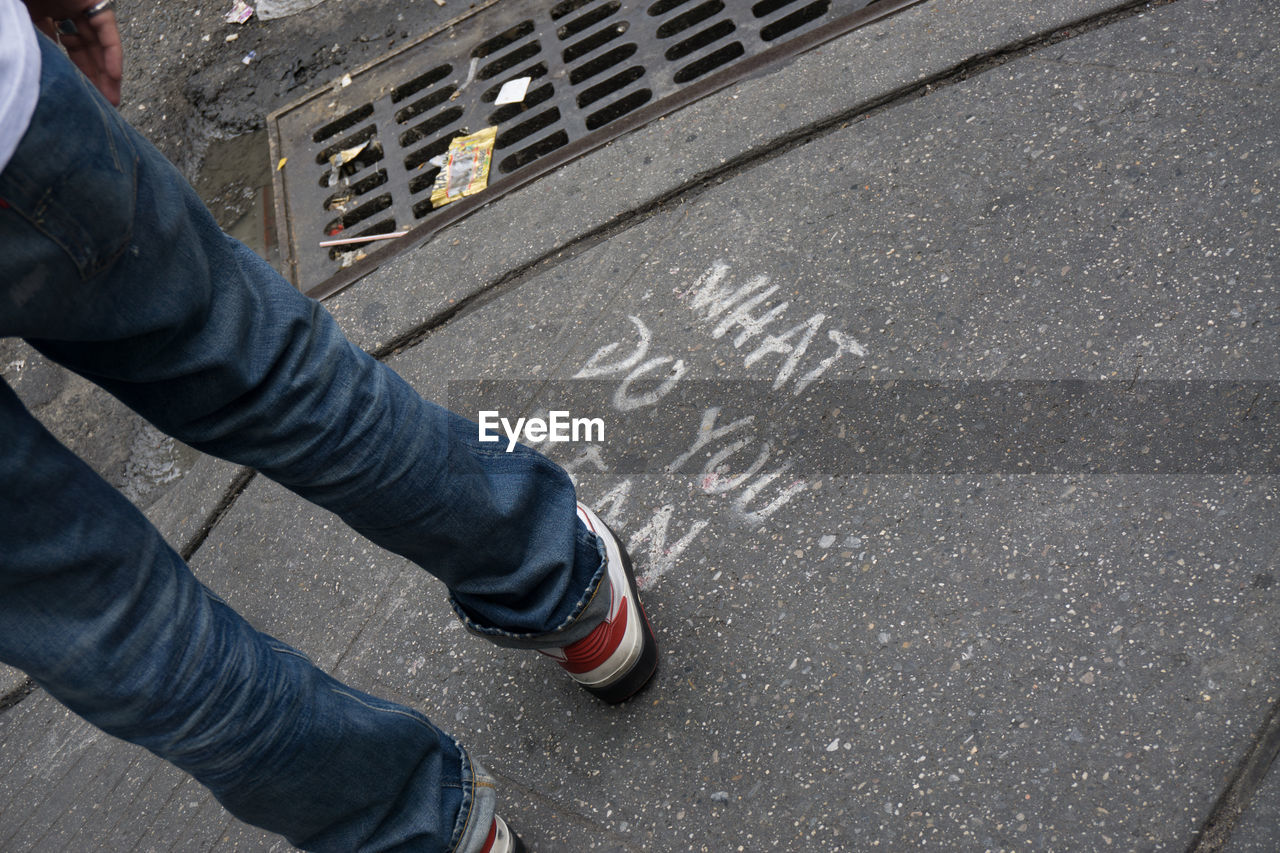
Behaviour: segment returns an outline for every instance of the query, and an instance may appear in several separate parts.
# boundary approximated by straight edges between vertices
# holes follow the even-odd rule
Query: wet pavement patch
[[[282,266],[276,234],[268,142],[265,130],[211,141],[193,186],[211,211],[218,223],[227,233],[244,243],[278,269]]]

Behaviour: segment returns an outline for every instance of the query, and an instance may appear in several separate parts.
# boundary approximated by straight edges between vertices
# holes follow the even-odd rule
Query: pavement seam
[[[969,80],[994,69],[1060,43],[1183,0],[1131,0],[1104,12],[1095,13],[978,55],[942,71],[868,99],[855,106],[763,142],[613,218],[570,239],[566,243],[505,272],[495,280],[369,352],[380,361],[414,347],[453,320],[462,318],[517,288],[522,280],[576,258],[596,245],[648,220],[674,202],[690,202],[725,182],[783,156],[800,147],[896,107]]]
[[[256,477],[257,471],[242,467],[225,491],[221,499],[208,514],[204,523],[178,551],[184,562],[189,562],[208,537],[229,511],[239,497]]]
[[[0,714],[19,703],[34,691],[36,684],[29,678],[27,678],[15,688],[6,693],[0,697]]]
[[[1208,817],[1197,832],[1188,848],[1188,853],[1218,853],[1226,848],[1236,825],[1252,801],[1255,793],[1261,787],[1280,748],[1280,701],[1273,704],[1266,718],[1245,754],[1229,776],[1227,784]]]
[[[491,283],[483,286],[448,308],[438,312],[417,326],[391,339],[384,344],[369,351],[370,356],[383,360],[415,347],[434,333],[442,330],[450,321],[470,315],[518,287],[525,279],[554,268],[578,256],[589,249],[630,229],[665,211],[665,205],[673,201],[682,200],[690,186],[699,182],[695,179],[633,210],[624,212],[604,223],[581,233],[562,246],[551,250],[504,273]]]

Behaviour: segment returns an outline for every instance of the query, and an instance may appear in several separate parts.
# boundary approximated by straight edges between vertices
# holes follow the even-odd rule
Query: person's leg
[[[7,385],[0,384],[0,600],[0,659],[23,669],[54,697],[106,732],[145,747],[195,776],[238,818],[283,835],[305,850],[371,850],[476,851],[491,822],[494,798],[490,781],[461,748],[420,714],[342,685],[313,666],[301,653],[256,630],[196,580],[141,513],[33,420]]]
[[[61,90],[42,95],[35,123],[0,180],[0,197],[8,197],[0,278],[14,281],[0,296],[0,334],[22,336],[54,360],[101,385],[167,433],[205,452],[254,468],[338,515],[377,544],[411,559],[443,581],[472,625],[514,642],[546,647],[571,643],[589,631],[604,613],[599,601],[585,615],[602,572],[600,543],[576,521],[574,487],[560,467],[524,448],[509,454],[477,440],[476,425],[424,400],[394,372],[349,343],[323,307],[298,292],[248,249],[225,235],[175,169],[93,92],[74,91],[77,80],[46,73],[46,83]],[[107,138],[108,153],[74,150]],[[44,40],[46,65],[63,59]]]
[[[584,624],[600,563],[599,543],[573,522],[572,488],[559,470],[530,453],[490,461],[463,449],[461,421],[421,401],[403,381],[344,341],[330,318],[244,249],[223,236],[173,169],[122,122],[46,41],[42,93],[34,123],[0,182],[0,335],[22,335],[56,359],[106,386],[163,428],[203,449],[253,465],[341,514],[381,543],[412,557],[445,579],[480,620],[524,637]],[[38,428],[5,387],[0,472],[7,505],[0,529],[0,658],[25,669],[50,692],[90,720],[187,768],[241,817],[317,849],[385,849],[401,836],[417,849],[473,849],[483,842],[493,799],[458,746],[414,712],[341,687],[286,647],[258,634],[205,592],[141,516]],[[377,775],[376,786],[351,782]]]

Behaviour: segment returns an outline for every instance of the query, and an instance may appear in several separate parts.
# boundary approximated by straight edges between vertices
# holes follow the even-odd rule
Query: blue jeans
[[[224,235],[174,168],[122,120],[51,42],[41,37],[43,67],[38,111],[15,156],[0,175],[0,336],[22,336],[46,356],[101,385],[168,434],[211,454],[254,468],[331,511],[373,541],[416,562],[448,585],[454,608],[471,631],[507,645],[541,649],[585,637],[605,615],[600,544],[576,521],[574,488],[562,470],[527,448],[510,454],[478,442],[476,425],[425,401],[395,373],[348,342],[322,306],[300,294],[250,251]],[[349,688],[320,671],[299,652],[256,630],[203,585],[135,508],[48,433],[0,382],[0,659],[18,667],[73,711],[115,736],[137,743],[195,776],[237,817],[315,850],[473,851],[483,842],[494,803],[491,781],[456,742],[415,711]]]

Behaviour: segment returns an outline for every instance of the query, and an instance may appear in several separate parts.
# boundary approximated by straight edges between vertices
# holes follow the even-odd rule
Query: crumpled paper
[[[257,7],[257,14],[260,19],[269,20],[286,17],[301,12],[319,5],[323,0],[260,0]]]

